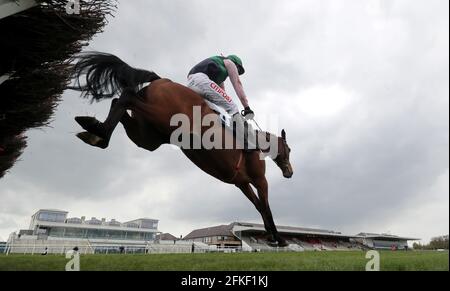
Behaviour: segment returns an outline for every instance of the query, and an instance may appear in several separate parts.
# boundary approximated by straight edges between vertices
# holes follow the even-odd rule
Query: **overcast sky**
[[[195,63],[215,54],[238,54],[243,60],[247,72],[243,77],[243,84],[257,119],[264,121],[266,116],[276,116],[280,126],[286,129],[295,173],[291,180],[285,180],[273,162],[267,162],[271,207],[277,224],[331,229],[350,234],[361,232],[388,232],[427,239],[449,233],[449,2],[445,0],[333,0],[223,1],[142,0],[120,2],[115,18],[111,18],[104,32],[93,39],[88,49],[113,53],[134,66],[152,70],[177,82],[184,83],[186,74]],[[80,129],[73,119],[76,115],[91,115],[103,119],[109,108],[109,101],[91,105],[76,93],[67,91],[49,128],[29,131],[29,145],[20,161],[0,183],[0,238],[7,239],[10,232],[28,227],[30,216],[39,208],[55,208],[70,211],[69,216],[104,217],[124,221],[142,217],[159,218],[161,231],[183,236],[195,228],[240,221],[262,222],[260,216],[243,194],[233,186],[224,184],[205,174],[173,147],[165,146],[153,153],[137,148],[126,136],[122,127],[118,127],[107,150],[90,147],[74,137]]]

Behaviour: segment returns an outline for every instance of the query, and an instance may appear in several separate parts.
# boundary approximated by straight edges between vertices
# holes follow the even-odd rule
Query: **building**
[[[288,242],[288,247],[280,248],[268,241],[268,236],[263,224],[239,222],[193,230],[181,240],[168,233],[161,233],[158,229],[158,219],[142,218],[124,222],[120,222],[114,219],[109,220],[93,218],[87,220],[85,217],[68,217],[68,211],[49,209],[41,209],[32,216],[28,229],[24,229],[11,234],[6,244],[6,253],[42,254],[55,253],[63,254],[70,250],[76,249],[82,254],[105,253],[183,253],[224,251],[228,252],[243,251],[334,251],[380,249],[406,250],[409,241],[418,239],[385,234],[361,233],[354,235],[344,234],[337,231],[313,228],[286,226],[277,226],[278,232]],[[0,253],[3,248],[0,243]]]
[[[6,252],[6,242],[0,240],[0,254],[2,254]]]
[[[154,240],[156,233],[158,233],[158,220],[145,218],[130,221],[121,223],[113,219],[108,221],[104,218],[100,219],[93,217],[87,221],[84,216],[80,218],[77,217],[67,218],[68,211],[54,210],[48,210],[44,209],[36,212],[32,217],[29,229],[18,234],[24,234],[37,236],[41,238],[70,238],[100,240],[118,240],[139,241],[141,242]]]
[[[233,230],[235,223],[227,225],[222,225],[200,229],[194,230],[183,238],[183,240],[191,241],[196,242],[201,242],[209,245],[223,248],[230,247],[240,247],[242,244],[240,239],[234,234]]]
[[[355,236],[355,240],[370,248],[377,249],[404,250],[408,250],[408,241],[415,241],[421,239],[415,238],[401,237],[393,235],[387,234],[362,233],[361,233]]]
[[[414,238],[408,238],[389,235],[378,235],[361,233],[357,235],[350,235],[335,231],[329,230],[299,227],[285,226],[277,226],[278,231],[289,245],[285,250],[296,251],[303,251],[307,250],[318,251],[376,249],[392,249],[395,245],[395,249],[405,249],[409,240],[419,240]],[[196,242],[201,242],[213,246],[224,248],[238,248],[248,251],[269,251],[274,250],[274,245],[267,240],[267,234],[263,224],[259,224],[242,222],[234,222],[228,225],[222,225],[194,230],[185,237],[184,240]]]
[[[176,241],[180,240],[180,239],[169,233],[162,233],[156,236],[156,240],[163,241]]]
[[[140,248],[155,240],[157,234],[159,234],[158,227],[158,219],[142,218],[125,222],[120,222],[113,219],[108,221],[104,218],[100,219],[93,217],[87,221],[85,217],[67,217],[68,211],[49,209],[42,209],[32,215],[30,224],[28,229],[20,230],[19,233],[13,233],[8,241],[8,246],[12,252],[21,252],[23,247],[38,246],[38,249],[47,248],[54,245],[58,252],[63,248],[83,247],[86,252],[100,252],[105,246],[115,246],[120,247],[124,245],[133,246]]]

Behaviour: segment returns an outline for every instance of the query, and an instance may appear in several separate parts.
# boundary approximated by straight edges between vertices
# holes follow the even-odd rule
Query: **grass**
[[[138,255],[80,255],[80,270],[85,271],[316,271],[364,271],[367,261],[364,252],[304,252],[302,253],[247,253],[225,254],[220,253],[208,254],[160,254]],[[448,252],[386,252],[380,254],[380,267],[382,271],[430,271],[434,270],[445,271],[449,270]],[[38,255],[0,255],[0,271],[23,271],[27,270],[64,271],[67,260],[65,256],[57,255],[42,256]]]

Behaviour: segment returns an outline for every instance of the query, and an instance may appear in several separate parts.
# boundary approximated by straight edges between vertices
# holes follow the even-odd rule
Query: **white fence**
[[[171,243],[167,242],[157,243],[153,242],[145,244],[129,244],[107,243],[96,243],[85,240],[19,240],[18,239],[9,241],[4,251],[7,254],[32,254],[30,255],[64,254],[68,251],[76,249],[81,254],[164,254],[187,253],[227,252],[228,253],[241,251],[241,248],[219,248],[202,243],[196,242],[183,242]]]

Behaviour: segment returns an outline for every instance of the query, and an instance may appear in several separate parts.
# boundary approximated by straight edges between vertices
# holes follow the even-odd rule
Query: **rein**
[[[252,119],[252,120],[259,129],[261,131],[263,131],[255,119]]]

